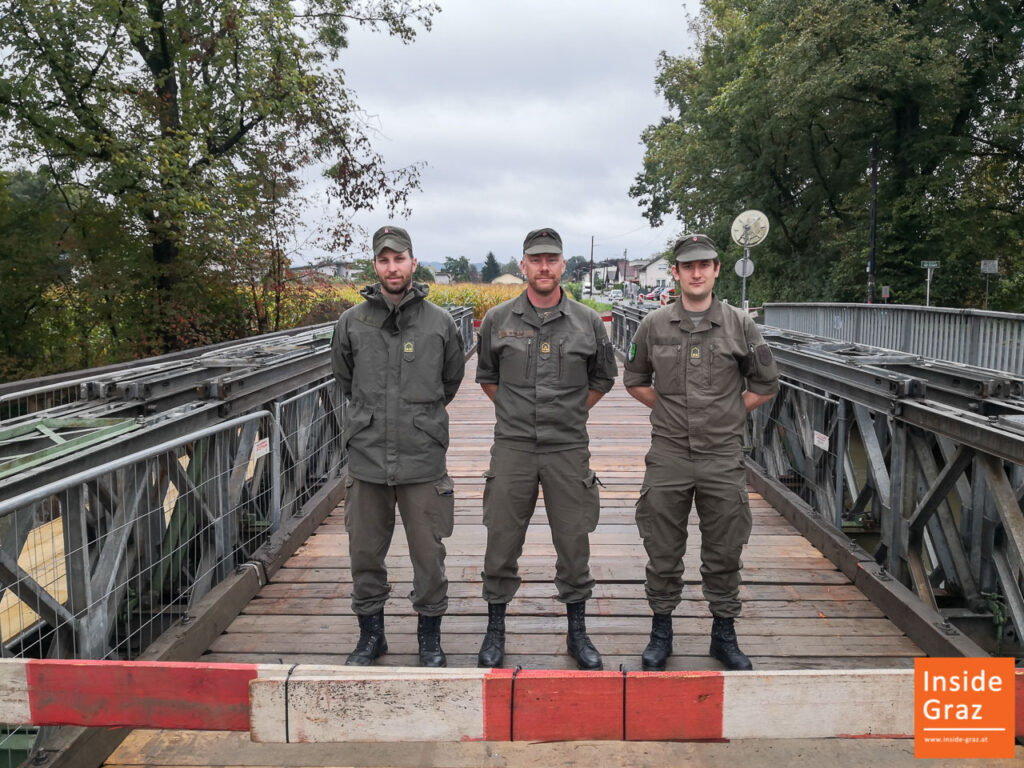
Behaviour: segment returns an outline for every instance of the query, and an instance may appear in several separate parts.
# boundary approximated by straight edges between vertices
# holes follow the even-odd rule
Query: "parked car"
[[[677,288],[673,287],[663,291],[660,295],[659,300],[662,305],[666,305],[672,303],[678,295]]]
[[[613,289],[608,291],[606,295],[607,299],[613,302],[617,301],[621,301],[623,298],[623,292],[618,289]]]
[[[662,293],[671,289],[667,286],[657,286],[647,293],[641,294],[641,298],[648,301],[659,301]]]

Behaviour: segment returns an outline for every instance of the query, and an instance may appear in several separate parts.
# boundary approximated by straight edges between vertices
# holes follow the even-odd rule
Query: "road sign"
[[[998,274],[998,259],[994,260],[981,260],[981,274]]]
[[[890,290],[890,286],[886,285],[882,285],[882,295],[883,299],[888,299],[891,295]]]
[[[936,269],[940,267],[940,262],[936,260],[937,261],[921,261],[921,268],[932,269]]]
[[[754,262],[750,259],[745,257],[740,259],[735,263],[734,270],[738,276],[745,278],[753,274],[754,270]]]

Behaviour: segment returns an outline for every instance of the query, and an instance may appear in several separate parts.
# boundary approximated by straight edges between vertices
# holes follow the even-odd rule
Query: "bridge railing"
[[[168,365],[114,367],[33,385],[28,393],[7,387],[8,420],[0,428],[0,657],[134,660],[171,625],[188,620],[199,601],[236,569],[259,565],[271,535],[305,513],[313,496],[340,477],[346,459],[341,447],[348,410],[330,373],[330,326],[323,326],[201,351]],[[118,433],[96,431],[81,445],[72,444],[85,425],[95,426],[97,413],[116,412]],[[467,355],[474,345],[471,307],[449,308],[461,330]],[[17,735],[0,727],[0,762],[6,742]],[[72,431],[56,434],[58,422]],[[50,439],[52,447],[31,450]],[[40,397],[39,390],[60,395]]]
[[[995,376],[991,370],[918,359],[914,356],[765,327],[764,336],[772,347],[781,375],[780,395],[749,415],[747,444],[751,459],[770,477],[802,499],[814,517],[843,532],[874,536],[873,558],[940,615],[967,631],[992,652],[1020,652],[1024,628],[1024,511],[1024,403],[1021,379]],[[629,342],[624,335],[615,335],[618,348],[625,352]],[[624,311],[619,321],[625,329],[636,320]]]
[[[926,357],[1024,375],[1024,315],[980,310],[881,304],[827,304],[765,303],[764,308],[766,325],[813,335],[906,352]]]

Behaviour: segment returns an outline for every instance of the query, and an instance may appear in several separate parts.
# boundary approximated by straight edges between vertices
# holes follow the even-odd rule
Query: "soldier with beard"
[[[413,587],[409,597],[418,615],[419,663],[431,667],[447,666],[440,642],[440,623],[448,605],[444,539],[452,534],[454,519],[453,483],[446,470],[446,452],[449,440],[447,405],[454,398],[464,375],[465,361],[461,336],[449,312],[427,301],[428,286],[411,280],[417,265],[406,229],[386,225],[373,235],[374,268],[380,282],[361,291],[366,301],[343,312],[337,323],[332,345],[332,366],[342,393],[351,399],[342,444],[349,450],[345,516],[353,584],[351,602],[359,622],[360,638],[346,665],[368,665],[388,650],[384,631],[383,608],[391,589],[384,564],[394,531],[396,503],[406,532],[414,574]]]

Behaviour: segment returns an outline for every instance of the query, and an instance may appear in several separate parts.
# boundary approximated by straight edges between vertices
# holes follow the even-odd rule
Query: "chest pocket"
[[[503,382],[517,386],[525,386],[531,383],[531,372],[536,363],[534,359],[537,353],[537,341],[532,330],[525,331],[506,332],[500,331],[496,332],[492,338],[492,348],[496,352],[499,359],[499,379]]]
[[[400,377],[402,398],[409,402],[430,403],[443,398],[443,388],[440,377],[443,364],[443,345],[441,337],[435,334],[420,334],[404,334],[400,342],[399,353],[401,357],[401,372]]]
[[[682,394],[685,390],[685,369],[682,363],[683,344],[654,344],[651,348],[651,360],[654,371],[654,384],[657,392],[667,394]]]
[[[558,357],[558,377],[560,385],[575,388],[588,386],[590,380],[589,369],[589,360],[595,354],[596,344],[593,339],[581,334],[570,334],[556,340]]]

